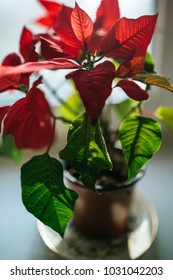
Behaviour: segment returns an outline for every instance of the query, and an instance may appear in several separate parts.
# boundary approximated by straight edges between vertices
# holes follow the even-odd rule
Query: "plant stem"
[[[101,56],[96,60],[94,60],[94,63],[99,61],[103,59],[105,57],[103,55]]]
[[[57,116],[53,116],[55,120],[59,120],[65,123],[71,124],[73,122],[63,117]]]
[[[140,115],[142,115],[142,107],[141,109],[142,105],[142,102],[139,102],[138,106],[137,106],[139,110]]]

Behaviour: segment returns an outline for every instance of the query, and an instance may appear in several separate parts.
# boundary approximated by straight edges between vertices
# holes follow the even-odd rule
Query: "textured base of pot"
[[[158,228],[158,220],[156,211],[152,204],[144,197],[140,193],[135,193],[133,204],[130,211],[129,221],[128,228],[127,232],[117,237],[109,239],[103,239],[89,238],[80,233],[75,227],[71,221],[68,226],[63,239],[61,238],[59,234],[43,224],[38,220],[38,228],[41,236],[46,245],[54,252],[66,259],[127,259],[137,259],[149,249],[153,242],[156,236]]]

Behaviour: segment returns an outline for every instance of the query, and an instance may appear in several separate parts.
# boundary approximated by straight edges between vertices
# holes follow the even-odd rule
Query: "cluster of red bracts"
[[[40,81],[35,83],[29,90],[29,78],[32,73],[44,69],[54,70],[61,69],[77,69],[66,76],[67,79],[73,79],[87,113],[93,119],[97,119],[100,115],[107,99],[111,93],[112,89],[112,83],[115,78],[120,78],[115,86],[121,87],[131,99],[140,101],[148,98],[148,93],[142,89],[133,81],[133,77],[137,74],[143,71],[146,51],[152,37],[158,15],[144,16],[134,19],[120,18],[118,1],[102,0],[96,14],[96,19],[94,23],[85,11],[80,8],[76,2],[74,9],[61,4],[44,0],[37,0],[43,5],[46,10],[46,15],[36,21],[47,27],[48,31],[44,34],[34,35],[26,28],[23,29],[22,35],[20,41],[20,56],[14,53],[7,56],[2,63],[0,67],[0,92],[11,89],[20,90],[26,93],[26,96],[15,103],[10,107],[0,107],[0,121],[3,122],[3,135],[13,135],[17,148],[38,148],[49,145],[52,138],[53,128],[53,121],[50,107],[41,90],[37,88]],[[120,66],[116,69],[114,63],[114,59],[122,60]],[[40,55],[35,51],[37,42],[40,42]],[[100,62],[103,57],[104,61]]]

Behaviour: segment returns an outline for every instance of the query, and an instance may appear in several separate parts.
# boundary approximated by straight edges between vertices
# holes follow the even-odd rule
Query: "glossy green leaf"
[[[135,116],[134,117],[130,117],[124,120],[121,124],[119,130],[119,136],[122,146],[123,152],[125,156],[128,163],[129,170],[128,177],[129,182],[137,173],[150,159],[159,149],[161,144],[162,137],[161,132],[161,128],[159,123],[153,119],[147,117]]]
[[[100,123],[98,122],[96,126],[95,135],[95,141],[99,147],[103,154],[107,160],[109,170],[111,170],[113,166],[112,167],[112,163],[108,152],[107,149],[106,145],[105,140],[102,133]]]
[[[161,120],[165,122],[164,123],[173,131],[173,107],[159,107],[155,112],[155,116]]]
[[[160,87],[172,92],[173,92],[173,86],[170,84],[168,79],[164,77],[160,76],[156,74],[152,74],[144,72],[139,74],[134,77],[134,80],[140,81],[149,85],[152,85]]]
[[[84,185],[91,190],[95,191],[95,183],[102,169],[106,169],[112,167],[111,163],[105,155],[105,151],[100,150],[103,143],[98,145],[95,140],[96,130],[96,125],[91,124],[86,114],[83,114],[76,119],[73,123],[69,131],[68,136],[67,144],[65,148],[59,153],[60,157],[64,160],[71,166],[80,174],[80,178]],[[101,141],[97,137],[97,141]]]
[[[77,195],[73,190],[67,189],[63,182],[63,170],[62,166],[60,162],[54,158],[51,158],[47,153],[42,155],[36,156],[22,166],[21,173],[22,192],[22,196],[23,202],[27,210],[33,214],[37,218],[60,234],[62,236],[63,236],[66,226],[73,213],[74,206]]]
[[[0,156],[7,157],[8,157],[17,162],[17,163],[21,163],[20,162],[22,158],[22,154],[23,156],[22,150],[17,149],[15,144],[14,141],[13,137],[10,135],[6,135],[8,136],[3,136],[2,141],[2,143],[0,147]]]

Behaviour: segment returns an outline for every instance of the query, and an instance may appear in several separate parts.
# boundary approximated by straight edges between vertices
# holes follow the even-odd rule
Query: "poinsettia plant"
[[[95,186],[102,171],[107,170],[116,171],[111,154],[117,141],[120,141],[123,154],[128,166],[127,182],[131,181],[138,172],[151,158],[159,149],[162,141],[161,126],[156,118],[165,120],[168,124],[173,113],[173,109],[161,107],[155,112],[147,114],[143,109],[143,104],[149,97],[149,88],[154,85],[172,92],[173,88],[166,77],[158,75],[155,71],[153,61],[147,50],[154,32],[158,15],[145,15],[135,19],[120,16],[118,0],[102,0],[96,12],[96,17],[94,23],[86,12],[80,8],[77,1],[72,9],[62,4],[46,0],[37,0],[45,9],[45,14],[34,22],[40,24],[45,28],[45,32],[34,34],[24,26],[20,40],[19,54],[13,53],[6,56],[0,66],[0,92],[2,93],[7,90],[18,91],[22,92],[22,97],[10,106],[0,106],[0,112],[1,132],[3,141],[0,151],[4,155],[3,149],[14,149],[14,144],[17,150],[26,149],[44,149],[43,153],[35,156],[23,165],[21,170],[22,198],[27,210],[63,236],[67,224],[72,215],[77,195],[74,191],[67,188],[63,180],[63,169],[62,160],[66,162],[80,177],[83,187],[96,192]],[[69,70],[65,77],[72,90],[73,95],[63,101],[58,95],[58,88],[51,91],[62,104],[56,109],[52,107],[44,92],[43,83],[50,91],[50,85],[44,76],[43,69],[56,73],[58,81],[60,70]],[[65,146],[59,153],[60,160],[48,155],[52,144],[56,140],[56,130],[60,133],[56,124],[57,119],[70,125]],[[111,97],[116,97],[118,89],[126,93],[128,99],[118,104],[111,103]],[[115,131],[109,132],[110,111],[120,113],[115,122]]]

